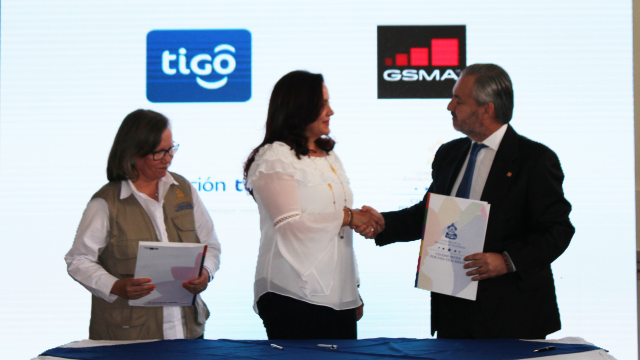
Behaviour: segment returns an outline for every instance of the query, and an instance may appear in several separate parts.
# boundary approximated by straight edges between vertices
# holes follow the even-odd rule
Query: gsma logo
[[[147,99],[152,102],[243,102],[251,99],[251,32],[243,30],[153,30],[147,34]]]
[[[378,99],[409,98],[450,98],[452,94],[452,89],[461,72],[466,66],[466,28],[463,24],[453,26],[378,26]]]

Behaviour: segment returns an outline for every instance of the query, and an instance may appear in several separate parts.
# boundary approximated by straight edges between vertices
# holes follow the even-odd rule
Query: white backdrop
[[[324,74],[335,113],[331,125],[337,151],[348,171],[357,207],[366,204],[385,211],[399,209],[421,199],[430,182],[430,162],[439,144],[457,138],[444,99],[377,100],[377,25],[467,25],[467,63],[494,62],[504,67],[512,77],[515,93],[514,129],[556,150],[566,175],[564,190],[574,209],[570,217],[577,230],[569,249],[553,264],[563,328],[549,337],[579,336],[607,349],[618,359],[631,359],[637,356],[635,247],[631,1],[612,0],[574,1],[367,1],[224,1],[5,1],[0,2],[0,235],[1,239],[0,344],[4,358],[30,358],[51,347],[88,337],[90,294],[67,275],[63,256],[70,248],[83,210],[92,194],[106,182],[106,160],[115,133],[124,116],[136,108],[151,108],[171,118],[175,140],[181,145],[171,169],[194,182],[224,181],[227,191],[199,192],[213,219],[223,249],[221,269],[203,297],[212,311],[205,338],[266,339],[260,319],[252,310],[252,288],[259,237],[257,206],[249,196],[234,189],[247,155],[262,139],[269,96],[275,82],[290,70],[303,69]],[[158,29],[247,29],[252,35],[252,98],[244,103],[150,103],[146,97],[146,35]],[[419,241],[376,248],[372,241],[355,236],[366,316],[359,322],[359,337],[429,337],[429,292],[413,288]]]

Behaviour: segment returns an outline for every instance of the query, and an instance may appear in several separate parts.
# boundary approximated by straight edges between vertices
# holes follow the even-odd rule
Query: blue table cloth
[[[418,359],[441,360],[497,360],[520,359],[580,352],[601,349],[590,345],[563,344],[507,339],[472,340],[390,338],[376,338],[359,340],[173,340],[169,340],[121,345],[103,346],[80,348],[66,348],[60,347],[48,350],[41,355],[62,357],[72,359],[95,360],[147,360],[192,359],[196,360],[215,359],[302,359],[306,360],[321,359]],[[555,350],[537,353],[533,351],[551,345],[556,346]],[[333,344],[338,346],[336,350],[318,347],[317,344]],[[278,344],[283,350],[272,348],[271,344]]]

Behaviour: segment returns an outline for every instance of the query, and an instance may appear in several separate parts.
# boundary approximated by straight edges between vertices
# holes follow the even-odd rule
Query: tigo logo
[[[450,98],[453,85],[466,65],[466,31],[465,26],[378,26],[378,98]]]
[[[154,30],[147,34],[147,99],[152,102],[243,102],[251,99],[251,33],[246,30]]]

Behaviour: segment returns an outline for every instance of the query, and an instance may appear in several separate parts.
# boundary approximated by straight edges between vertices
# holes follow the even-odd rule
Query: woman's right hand
[[[359,209],[352,209],[353,217],[351,224],[351,228],[357,228],[366,226],[374,229],[375,233],[378,233],[384,229],[384,220],[381,220],[375,213],[371,212],[365,212]]]
[[[151,293],[155,289],[155,285],[149,284],[152,280],[148,278],[126,278],[124,279],[120,279],[115,282],[110,292],[122,298],[129,300],[133,300],[141,298]]]

